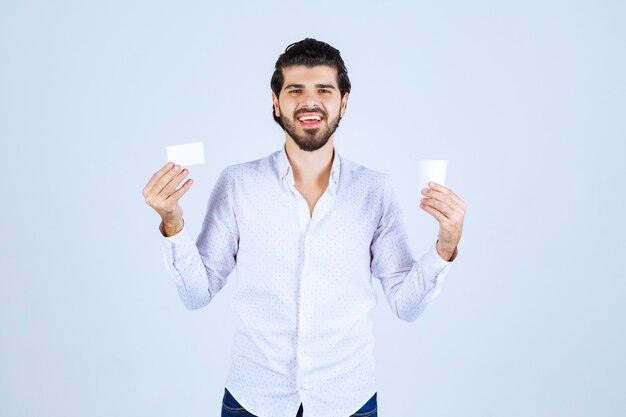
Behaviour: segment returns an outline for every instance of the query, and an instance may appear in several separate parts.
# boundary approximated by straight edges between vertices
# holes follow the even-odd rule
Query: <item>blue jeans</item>
[[[229,391],[225,387],[225,393],[223,399],[221,417],[256,417],[239,404]],[[377,393],[375,393],[359,410],[350,417],[377,417]],[[303,413],[303,406],[301,404],[296,416],[297,417],[302,417]]]

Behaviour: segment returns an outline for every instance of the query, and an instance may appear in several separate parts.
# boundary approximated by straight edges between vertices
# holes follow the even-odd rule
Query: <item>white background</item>
[[[625,3],[620,1],[402,2],[369,5],[363,2],[178,2],[125,1],[3,1],[0,5],[0,128],[3,189],[0,207],[0,416],[219,416],[235,318],[228,305],[237,273],[206,308],[189,312],[181,303],[162,262],[158,215],[144,202],[141,191],[152,174],[166,162],[166,145],[204,141],[207,164],[190,167],[194,185],[182,200],[187,225],[194,236],[198,234],[209,194],[223,167],[267,156],[283,146],[284,134],[271,118],[270,79],[276,59],[289,44],[310,36],[327,42],[342,52],[353,86],[344,118],[335,136],[336,150],[350,160],[392,175],[416,257],[436,241],[438,222],[418,207],[420,195],[414,179],[416,159],[449,159],[447,185],[466,201],[467,211],[459,252],[441,293],[415,323],[402,322],[392,315],[378,282],[379,304],[371,316],[375,323],[380,417],[625,416],[626,365],[624,248],[626,103]]]

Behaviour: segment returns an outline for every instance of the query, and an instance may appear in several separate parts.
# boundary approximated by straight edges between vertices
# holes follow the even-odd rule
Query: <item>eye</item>
[[[293,89],[289,91],[291,92],[290,93],[296,92],[300,92],[302,90],[300,89]]]
[[[321,92],[327,93],[331,93],[331,91],[327,89],[320,89]]]

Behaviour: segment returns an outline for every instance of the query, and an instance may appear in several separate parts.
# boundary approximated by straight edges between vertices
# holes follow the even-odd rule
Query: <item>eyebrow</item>
[[[329,84],[315,84],[315,87],[318,88],[322,88],[335,89],[335,87],[333,85]],[[303,88],[305,87],[304,84],[290,84],[286,86],[285,85],[284,89],[291,88],[291,87],[296,88]]]

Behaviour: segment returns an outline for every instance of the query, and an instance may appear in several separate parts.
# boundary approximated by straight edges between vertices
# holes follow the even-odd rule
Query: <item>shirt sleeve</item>
[[[189,309],[198,309],[207,305],[226,283],[228,275],[232,272],[236,264],[236,255],[238,250],[239,234],[233,209],[231,180],[227,168],[222,171],[208,201],[207,208],[201,231],[194,243],[187,227],[183,224],[183,229],[173,236],[165,237],[161,225],[159,228],[162,239],[162,253],[166,268],[176,286],[180,298],[185,307]]]
[[[402,212],[389,176],[386,174],[382,202],[382,214],[371,244],[371,271],[373,276],[380,280],[384,293],[392,310],[399,319],[411,322],[416,320],[426,307],[439,292],[445,276],[453,262],[442,259],[436,248],[436,241],[419,260],[415,261],[402,220]],[[452,260],[457,256],[456,250]]]

